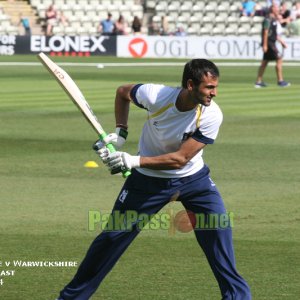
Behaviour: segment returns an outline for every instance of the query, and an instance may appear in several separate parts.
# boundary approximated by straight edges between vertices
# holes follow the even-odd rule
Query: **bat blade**
[[[42,63],[54,77],[60,85],[65,91],[73,102],[79,109],[90,124],[97,133],[101,141],[104,141],[104,139],[107,135],[100,124],[100,123],[89,105],[82,93],[76,84],[70,76],[66,72],[43,53],[39,53],[38,57]],[[119,169],[122,173],[124,178],[128,177],[131,174],[130,171],[123,167]],[[105,145],[109,150],[112,153],[116,151],[113,144],[109,143]]]
[[[65,71],[55,63],[43,53],[39,53],[38,57],[42,63],[54,77],[61,86],[69,96],[73,102],[78,108],[100,137],[101,138],[106,135],[100,123],[80,90],[76,84],[66,71]]]

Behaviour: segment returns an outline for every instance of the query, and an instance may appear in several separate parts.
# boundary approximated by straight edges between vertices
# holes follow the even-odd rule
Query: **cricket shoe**
[[[264,88],[268,86],[263,82],[256,82],[254,86],[256,88]]]
[[[287,87],[291,85],[289,82],[283,81],[279,81],[278,84],[279,87]]]

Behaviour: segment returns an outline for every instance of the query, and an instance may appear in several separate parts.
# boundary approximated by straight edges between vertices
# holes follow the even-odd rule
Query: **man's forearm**
[[[128,120],[129,110],[130,100],[129,95],[126,94],[121,86],[117,91],[115,101],[115,114],[116,126],[121,125],[120,127],[124,127],[124,128],[128,126]]]
[[[145,168],[147,168],[157,170],[166,170],[179,169],[183,167],[190,160],[188,159],[190,158],[179,155],[175,152],[176,153],[170,153],[153,157],[140,157],[140,167]]]

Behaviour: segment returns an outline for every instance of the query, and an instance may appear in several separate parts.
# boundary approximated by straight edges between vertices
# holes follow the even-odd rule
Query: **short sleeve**
[[[130,94],[132,100],[138,107],[146,109],[149,111],[154,111],[163,104],[165,97],[162,97],[162,96],[167,88],[162,85],[152,84],[148,83],[150,84],[138,84],[133,87]]]
[[[200,120],[200,126],[191,137],[198,141],[205,144],[213,144],[215,139],[216,139],[219,131],[220,126],[223,120],[223,115],[221,110],[218,105],[214,102],[213,102],[210,107],[205,107],[203,110]]]
[[[270,20],[267,18],[265,18],[263,22],[263,29],[269,29],[270,27]]]

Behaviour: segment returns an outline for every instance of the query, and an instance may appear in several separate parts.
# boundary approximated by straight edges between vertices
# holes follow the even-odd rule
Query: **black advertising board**
[[[0,55],[29,54],[35,54],[40,52],[57,54],[58,55],[82,56],[99,55],[107,55],[116,56],[116,36],[52,36],[50,37],[37,35],[29,36],[14,36],[2,35],[0,38]]]

